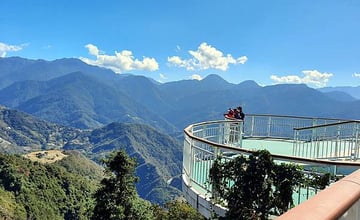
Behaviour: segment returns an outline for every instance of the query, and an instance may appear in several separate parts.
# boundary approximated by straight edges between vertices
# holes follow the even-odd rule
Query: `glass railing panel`
[[[243,143],[248,144],[252,137],[259,137],[270,141],[275,138],[286,139],[287,145],[291,150],[286,154],[273,155],[278,163],[285,162],[293,162],[302,166],[305,172],[312,172],[329,173],[337,178],[341,178],[351,173],[358,168],[360,164],[356,163],[334,163],[331,161],[341,161],[356,160],[359,156],[359,121],[345,122],[337,119],[333,120],[329,119],[318,119],[298,117],[254,115],[248,115],[245,121],[219,121],[199,123],[188,127],[185,133],[184,149],[183,156],[183,168],[191,183],[202,194],[206,194],[209,199],[212,195],[211,186],[208,181],[209,173],[214,161],[217,156],[221,157],[221,161],[228,161],[241,154],[247,155],[256,150],[244,147]],[[317,193],[320,189],[307,187],[299,188],[293,195],[295,204],[301,202]],[[339,124],[323,125],[330,122],[335,123],[342,122]],[[244,136],[244,142],[241,141]],[[229,181],[229,185],[233,184]]]
[[[304,157],[309,158],[318,158],[334,160],[356,160],[359,155],[359,143],[358,139],[359,133],[359,122],[342,122],[333,124],[300,128],[296,128],[295,131],[294,156]]]

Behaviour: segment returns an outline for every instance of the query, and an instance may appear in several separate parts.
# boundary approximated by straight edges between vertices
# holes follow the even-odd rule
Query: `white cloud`
[[[96,56],[98,56],[100,54],[98,49],[95,45],[89,44],[88,43],[85,47],[88,49],[90,54]]]
[[[51,45],[46,45],[42,47],[42,49],[47,50],[51,49],[53,46]]]
[[[168,78],[166,77],[165,74],[160,73],[159,76],[161,80],[164,80]]]
[[[23,49],[24,45],[10,45],[0,42],[0,57],[4,58],[5,57],[6,57],[7,52],[14,52],[19,51]]]
[[[355,73],[351,76],[355,77],[360,78],[360,73]]]
[[[167,78],[165,74],[161,73],[160,72],[158,82],[162,83],[167,80]]]
[[[186,68],[188,70],[195,70],[195,69],[194,65],[193,65],[191,60],[183,60],[178,56],[174,56],[172,57],[168,57],[168,62],[174,64],[176,66]]]
[[[237,58],[237,62],[241,64],[245,64],[247,61],[248,60],[247,56],[244,56]]]
[[[202,77],[201,76],[197,74],[194,74],[189,77],[194,80],[200,80],[198,81],[202,80]]]
[[[325,87],[329,80],[333,75],[332,73],[322,73],[316,70],[305,70],[301,72],[305,75],[305,76],[301,78],[301,77],[294,75],[282,76],[280,77],[275,75],[271,75],[271,79],[276,83],[293,83],[300,84],[300,83],[316,85],[314,86],[318,87]]]
[[[96,60],[88,59],[89,58],[79,57],[82,61],[91,65],[94,65],[111,69],[112,70],[117,73],[121,73],[127,71],[138,70],[155,71],[159,69],[159,66],[157,62],[154,58],[144,57],[143,56],[143,60],[139,60],[134,57],[131,51],[127,50],[124,50],[120,52],[115,51],[115,55],[107,55],[100,51],[94,44],[89,44],[85,46],[89,51],[90,54],[96,57]]]
[[[185,68],[192,71],[195,70],[218,69],[219,70],[226,71],[229,67],[230,64],[243,64],[247,62],[248,58],[245,56],[235,58],[230,54],[225,55],[220,51],[204,42],[200,44],[200,45],[196,51],[189,50],[188,52],[193,57],[189,59],[182,59],[178,56],[167,57],[169,63],[179,67]]]

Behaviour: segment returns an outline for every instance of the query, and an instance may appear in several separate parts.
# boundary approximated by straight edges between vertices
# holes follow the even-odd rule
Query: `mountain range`
[[[88,65],[77,59],[64,59],[52,61],[36,60],[29,60],[17,57],[0,59],[0,75],[1,79],[0,104],[23,111],[48,121],[78,128],[95,128],[103,126],[114,121],[123,122],[148,124],[166,133],[171,134],[177,133],[189,124],[201,121],[221,119],[223,112],[230,107],[242,105],[245,113],[260,114],[276,114],[321,117],[329,117],[359,119],[360,115],[356,110],[360,106],[360,102],[354,95],[359,88],[354,87],[351,95],[341,90],[318,90],[310,88],[303,84],[284,84],[269,86],[259,86],[255,81],[247,81],[237,84],[229,83],[217,75],[210,75],[200,81],[196,80],[184,80],[166,83],[157,83],[146,77],[127,74],[116,74],[106,69]]]
[[[350,101],[356,99],[360,99],[360,86],[353,87],[349,86],[340,86],[338,87],[326,87],[318,89],[319,91],[327,93],[342,93],[348,95],[348,98],[346,98]]]
[[[181,172],[182,150],[181,143],[168,135],[159,132],[155,129],[145,124],[134,124],[114,122],[102,127],[91,130],[85,130],[59,125],[42,120],[17,110],[0,107],[0,152],[22,154],[35,151],[43,150],[56,149],[70,151],[75,150],[81,153],[87,157],[101,164],[101,160],[115,150],[125,150],[132,157],[136,157],[138,165],[135,174],[141,178],[137,185],[138,192],[140,196],[153,202],[162,204],[180,195],[179,185],[170,186],[172,180],[176,180]]]
[[[246,114],[266,114],[340,118],[347,119],[360,119],[359,87],[353,87],[351,94],[348,90],[335,88],[320,90],[314,89],[302,84],[287,84],[267,86],[259,86],[255,81],[245,81],[238,84],[229,83],[218,75],[210,75],[202,80],[186,80],[164,83],[159,83],[147,77],[128,74],[117,74],[107,69],[88,65],[77,59],[63,59],[52,61],[26,59],[18,57],[9,58],[0,58],[0,104],[7,107],[0,107],[0,151],[10,153],[24,153],[41,149],[53,149],[76,150],[98,162],[112,151],[122,149],[138,160],[137,174],[140,178],[137,188],[140,196],[153,202],[161,203],[180,194],[178,177],[181,172],[182,150],[182,130],[190,124],[211,120],[221,120],[224,112],[230,107],[242,106]]]

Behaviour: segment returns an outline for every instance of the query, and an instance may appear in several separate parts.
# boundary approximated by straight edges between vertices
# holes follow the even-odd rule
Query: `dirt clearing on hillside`
[[[61,150],[43,150],[45,151],[40,151],[32,152],[28,154],[24,155],[24,157],[29,159],[33,161],[37,161],[41,163],[53,163],[66,157],[69,155],[65,155]]]

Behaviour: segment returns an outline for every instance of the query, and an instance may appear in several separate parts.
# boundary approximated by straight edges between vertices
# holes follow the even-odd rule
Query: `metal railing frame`
[[[204,190],[209,198],[213,196],[211,191],[211,187],[207,181],[208,173],[201,173],[209,170],[212,165],[213,159],[219,156],[226,160],[232,158],[227,155],[237,154],[250,155],[255,151],[242,148],[242,138],[258,138],[291,139],[296,141],[297,136],[297,132],[306,131],[310,131],[316,135],[316,129],[323,128],[327,126],[336,126],[344,124],[355,123],[356,127],[354,134],[355,147],[358,147],[359,136],[359,121],[348,121],[339,119],[315,118],[268,115],[247,115],[245,122],[240,120],[224,120],[204,122],[191,125],[184,129],[185,136],[184,149],[183,173],[189,185],[195,184]],[[359,168],[360,164],[354,161],[345,161],[322,159],[300,157],[296,155],[281,155],[271,154],[274,160],[280,162],[288,162],[323,168],[331,172],[335,175],[345,175],[344,170],[351,172]],[[197,167],[196,160],[209,161],[201,166],[208,166],[206,167]],[[283,128],[289,128],[292,132],[282,130],[276,128],[276,123],[280,124]],[[257,129],[257,126],[262,126],[265,120],[266,130]],[[200,179],[194,178],[200,176]]]

